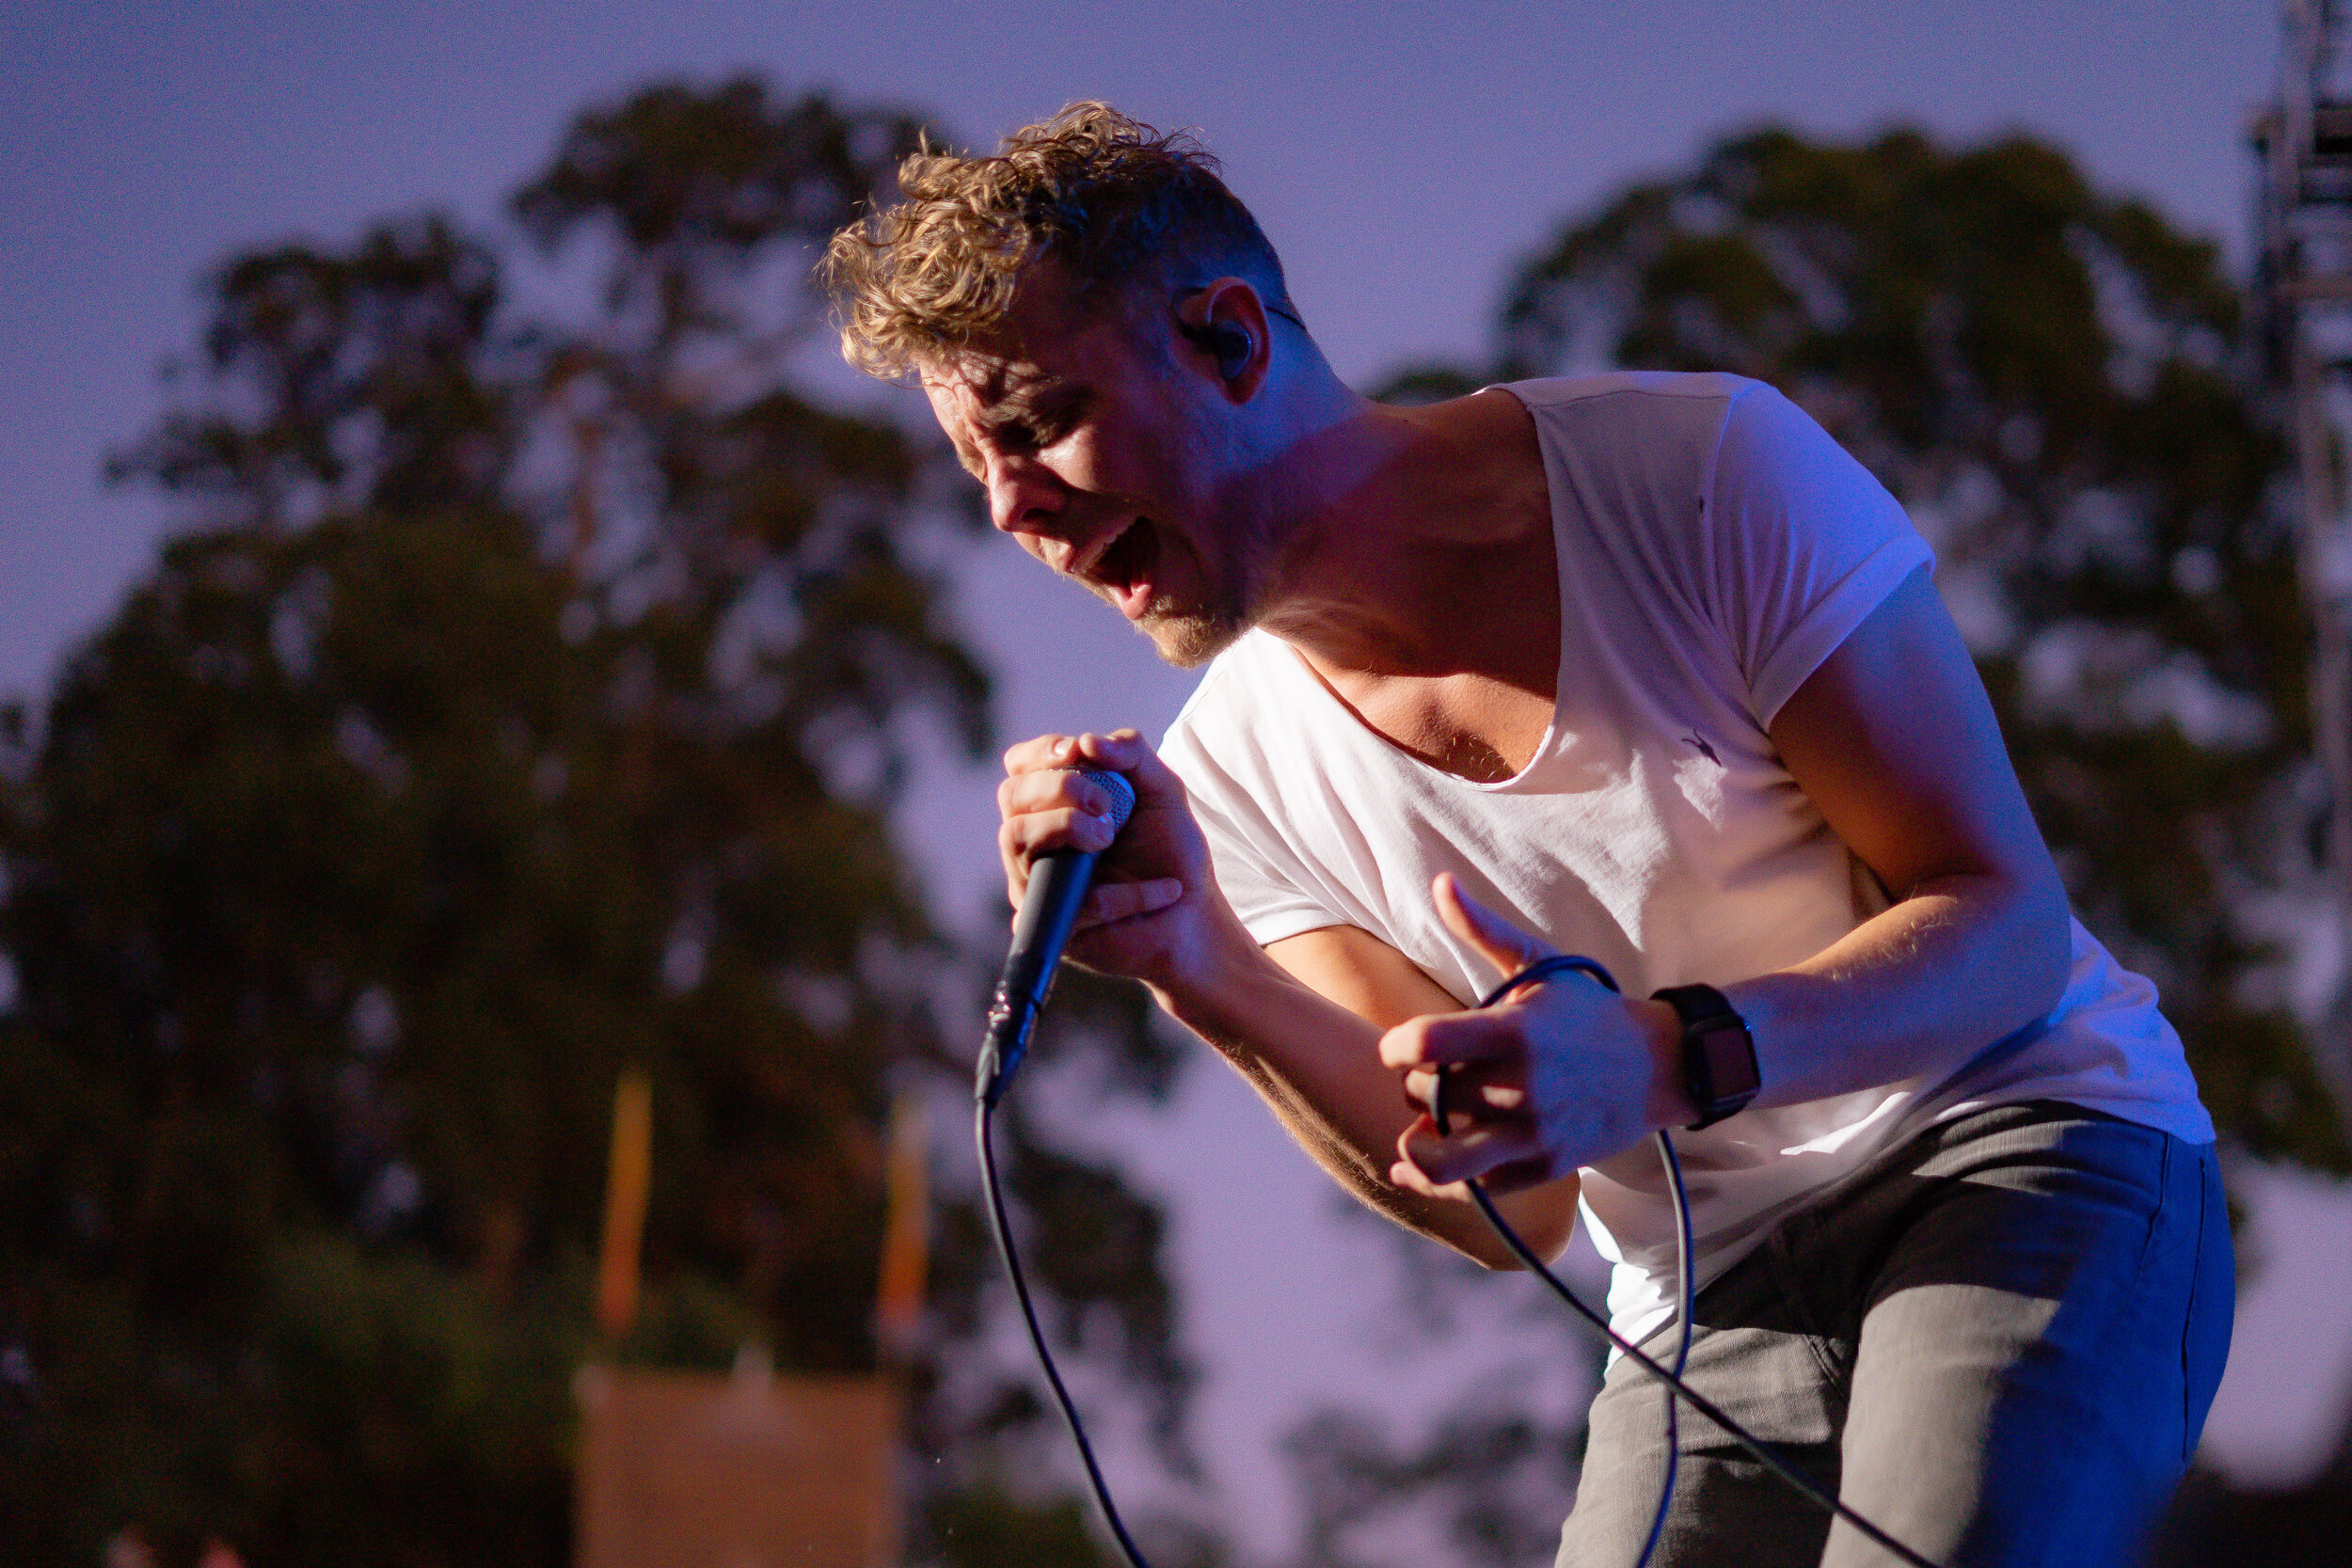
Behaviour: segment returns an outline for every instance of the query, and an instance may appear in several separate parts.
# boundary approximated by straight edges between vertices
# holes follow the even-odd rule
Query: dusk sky
[[[1151,121],[1199,127],[1285,258],[1295,295],[1343,376],[1363,386],[1413,360],[1479,357],[1509,269],[1623,182],[1677,167],[1721,133],[1770,120],[1836,137],[1908,121],[1953,142],[2025,129],[2064,146],[2101,186],[2142,195],[2244,268],[2252,167],[2244,130],[2276,67],[2279,11],[2268,0],[2036,0],[2035,4],[1769,3],[1350,5],[903,4],[851,7],[681,0],[585,5],[262,4],[12,0],[0,53],[0,690],[38,696],[61,651],[94,626],[151,559],[165,520],[151,498],[102,491],[101,462],[159,412],[158,361],[190,344],[199,276],[231,250],[299,236],[341,244],[371,218],[442,207],[496,234],[504,195],[545,162],[570,115],[654,79],[761,72],[784,94],[821,87],[846,103],[903,103],[980,145],[1075,98],[1103,97]],[[1235,1528],[1263,1551],[1288,1539],[1287,1484],[1264,1447],[1315,1400],[1364,1402],[1391,1412],[1402,1433],[1454,1377],[1487,1365],[1473,1336],[1446,1350],[1442,1375],[1375,1321],[1394,1275],[1391,1248],[1349,1222],[1227,1073],[1203,1068],[1167,1117],[1116,1123],[1142,1180],[1175,1201],[1192,1353],[1213,1374],[1195,1422]],[[957,562],[964,626],[999,670],[1002,736],[1128,722],[1156,735],[1189,688],[1095,604],[1046,581],[1007,543],[990,540]],[[2344,1190],[2289,1180],[2276,1211],[2326,1246],[2272,1245],[2212,1434],[2215,1454],[2250,1477],[2285,1478],[2352,1397],[2352,1330],[2319,1336],[2320,1363],[2285,1367],[2280,1330],[2344,1320],[2352,1287]],[[993,883],[991,779],[933,768],[901,823],[946,920],[969,927]],[[910,395],[843,377],[840,395],[908,418]]]

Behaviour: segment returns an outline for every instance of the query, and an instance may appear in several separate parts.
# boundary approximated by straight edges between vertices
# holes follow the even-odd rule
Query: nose
[[[1050,533],[1067,507],[1067,487],[1047,467],[1023,455],[1001,455],[992,458],[986,481],[993,527],[1010,535]]]

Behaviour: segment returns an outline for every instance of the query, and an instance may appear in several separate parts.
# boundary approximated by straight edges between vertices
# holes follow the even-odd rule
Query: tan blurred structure
[[[578,1568],[895,1568],[900,1548],[897,1465],[900,1390],[896,1377],[777,1377],[765,1349],[746,1344],[731,1376],[590,1364],[575,1381],[581,1414],[577,1558]],[[902,1360],[917,1338],[928,1274],[928,1141],[919,1104],[909,1097],[894,1104],[887,1171],[888,1205],[876,1314],[884,1363]],[[650,1087],[633,1071],[618,1082],[597,1303],[598,1323],[613,1345],[627,1333],[637,1308],[639,1261],[653,1158]]]
[[[576,1382],[582,1415],[578,1560],[580,1568],[889,1568],[898,1561],[897,1393],[886,1378],[773,1377],[756,1354],[747,1354],[732,1377],[589,1365]]]

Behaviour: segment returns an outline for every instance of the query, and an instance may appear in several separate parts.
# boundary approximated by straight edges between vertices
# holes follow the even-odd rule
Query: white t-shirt
[[[1834,833],[1779,760],[1765,729],[1783,703],[1899,584],[1933,559],[1897,501],[1808,417],[1766,385],[1728,375],[1625,373],[1511,386],[1534,419],[1550,493],[1558,556],[1562,639],[1554,722],[1525,770],[1500,784],[1475,784],[1428,766],[1365,727],[1279,638],[1253,631],[1216,661],[1165,738],[1163,753],[1186,783],[1224,893],[1259,943],[1333,925],[1357,926],[1405,954],[1467,1006],[1502,976],[1439,923],[1427,893],[1436,871],[1451,870],[1476,899],[1565,950],[1598,958],[1630,996],[1686,982],[1725,984],[1806,959],[1886,906],[1885,894]],[[2074,921],[2072,974],[2058,1008],[1939,1083],[1917,1077],[1821,1101],[1747,1112],[1677,1140],[1692,1200],[1702,1284],[1745,1253],[1772,1225],[1880,1150],[1932,1123],[1987,1104],[2058,1098],[2204,1143],[2215,1133],[2151,984],[2123,969]],[[1636,1337],[1665,1318],[1675,1287],[1672,1218],[1655,1152],[1646,1142],[1583,1172],[1581,1209],[1597,1246],[1617,1263],[1609,1301],[1621,1331]],[[1552,587],[1497,583],[1497,595]]]

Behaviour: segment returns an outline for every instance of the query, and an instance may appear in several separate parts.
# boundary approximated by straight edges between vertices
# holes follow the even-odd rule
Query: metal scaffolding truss
[[[2311,682],[2315,751],[2327,783],[2330,807],[2321,865],[2334,908],[2338,967],[2334,1002],[2315,1032],[2314,1053],[2339,1105],[2352,1117],[2352,78],[2344,73],[2352,24],[2338,0],[2286,0],[2278,98],[2258,114],[2252,133],[2263,161],[2258,213],[2257,301],[2263,312],[2266,372],[2286,396],[2300,480],[2298,573],[2316,629]]]

